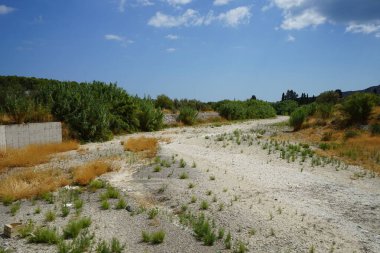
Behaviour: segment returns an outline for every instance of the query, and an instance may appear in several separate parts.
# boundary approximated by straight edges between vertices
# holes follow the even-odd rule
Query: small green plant
[[[148,215],[149,219],[153,219],[158,215],[159,211],[157,208],[153,208],[148,211]]]
[[[189,202],[194,203],[197,201],[197,198],[194,194],[191,198],[191,201]]]
[[[232,247],[232,237],[230,232],[229,232],[226,237],[224,241],[225,248],[227,249],[231,249]]]
[[[148,232],[144,231],[142,231],[142,241],[147,243],[156,244],[161,244],[164,240],[166,235],[164,231],[162,230],[158,230],[160,231],[154,232],[149,234]]]
[[[197,166],[194,160],[191,167],[194,168],[198,167]]]
[[[107,242],[103,240],[104,241],[99,242],[97,246],[96,247],[96,253],[120,253],[124,251],[125,245],[122,245],[118,239],[116,238],[112,238],[111,243],[107,243]]]
[[[58,243],[60,239],[56,231],[56,229],[47,228],[43,227],[39,227],[35,229],[29,238],[28,242],[29,241],[31,243],[37,243],[56,244]]]
[[[52,192],[45,192],[47,193],[43,193],[41,197],[43,200],[50,204],[53,204],[54,202],[54,196]]]
[[[198,116],[198,111],[193,109],[192,107],[185,106],[181,108],[180,111],[178,118],[178,120],[185,124],[186,125],[192,125],[196,122],[197,114]]]
[[[115,207],[117,210],[125,209],[127,205],[126,200],[125,202],[124,198],[119,198],[119,199]]]
[[[189,189],[191,189],[195,187],[196,186],[192,183],[189,183],[188,186]]]
[[[96,180],[92,180],[89,185],[89,188],[93,191],[95,191],[99,189],[104,188],[106,187],[106,183],[105,182],[101,180],[95,179]]]
[[[309,253],[315,253],[315,249],[314,245],[311,245],[310,249],[309,247]]]
[[[79,219],[70,221],[64,228],[63,231],[63,235],[65,239],[67,239],[76,238],[80,233],[82,229],[87,228],[92,224],[91,219],[88,217],[84,217]]]
[[[256,234],[256,230],[253,228],[251,228],[248,232],[249,235],[252,236]]]
[[[160,165],[158,165],[154,167],[153,172],[157,173],[161,171],[162,169]]]
[[[45,221],[47,222],[51,222],[55,220],[56,218],[56,213],[52,210],[50,210],[46,212],[45,215]]]
[[[236,250],[233,252],[240,253],[244,253],[248,251],[246,244],[242,243],[244,242],[238,241],[237,243]]]
[[[212,192],[213,191],[209,190],[207,192],[206,190],[206,195],[210,196],[212,193]]]
[[[320,149],[324,150],[328,150],[332,147],[328,144],[326,143],[320,143],[319,146]]]
[[[70,208],[65,204],[64,203],[61,207],[61,215],[62,217],[66,217],[68,216],[70,212]]]
[[[200,209],[203,210],[207,210],[209,207],[209,203],[207,201],[203,200],[200,205]]]
[[[74,206],[76,210],[82,209],[84,202],[82,199],[76,199],[74,202]]]
[[[215,177],[216,176],[212,175],[208,178],[212,181],[216,180],[215,179]]]
[[[37,206],[34,212],[36,214],[40,214],[41,213],[41,209],[39,205],[38,208]]]
[[[217,198],[216,195],[214,195],[212,201],[213,202],[217,202]]]
[[[108,210],[110,208],[110,204],[108,200],[106,199],[102,201],[101,204],[101,209],[104,210]]]
[[[219,228],[218,233],[218,239],[220,239],[218,240],[223,239],[225,231],[224,228]]]
[[[12,216],[15,216],[18,211],[19,211],[21,206],[20,202],[16,202],[12,204],[10,208],[10,212]]]
[[[10,196],[5,196],[1,199],[2,201],[4,206],[8,206],[12,204],[14,202],[14,198]]]
[[[184,172],[180,174],[179,179],[188,179],[189,176],[188,175],[186,172]]]
[[[179,164],[180,168],[185,168],[186,167],[186,163],[184,159],[182,158],[181,157],[180,162]]]
[[[224,209],[224,204],[222,203],[220,203],[218,207],[218,211],[223,211]]]
[[[67,242],[63,240],[60,241],[58,245],[58,253],[76,253],[89,252],[88,250],[92,244],[93,238],[94,238],[94,234],[90,234],[87,229],[84,229],[79,235],[79,236],[70,242]]]
[[[34,229],[35,224],[34,223],[32,220],[28,220],[28,221],[25,225],[20,228],[18,232],[21,238],[24,238],[32,234],[32,233]]]
[[[106,193],[108,197],[109,198],[114,199],[118,199],[120,194],[118,190],[116,188],[112,187],[108,187]]]
[[[371,125],[370,130],[372,135],[380,135],[380,124],[373,124],[375,125]]]

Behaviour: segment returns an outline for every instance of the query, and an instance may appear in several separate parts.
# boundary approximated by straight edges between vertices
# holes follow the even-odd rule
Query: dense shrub
[[[196,122],[197,114],[198,116],[198,111],[190,107],[184,107],[180,109],[180,114],[179,112],[178,120],[187,125],[192,125]]]
[[[377,98],[376,95],[369,93],[356,93],[352,95],[351,95],[345,99],[342,105],[342,109],[346,114],[350,123],[353,124],[366,124],[371,113],[373,107],[375,106]]]
[[[319,104],[336,104],[339,100],[339,93],[336,91],[327,91],[322,93],[316,98],[316,102]]]
[[[292,100],[286,100],[278,102],[277,102],[273,104],[273,106],[275,109],[277,114],[280,115],[289,115],[298,107],[298,103],[296,101]]]
[[[309,116],[314,114],[316,110],[316,108],[315,104],[310,104],[297,108],[290,116],[289,123],[294,129],[294,131],[297,131],[301,129],[303,123],[306,119]]]
[[[163,117],[160,111],[155,109],[152,101],[131,96],[123,89],[113,84],[107,84],[100,82],[85,83],[69,82],[62,82],[54,80],[21,77],[5,76],[0,76],[0,89],[2,96],[0,96],[0,110],[8,115],[13,122],[20,123],[25,122],[57,120],[65,123],[70,130],[71,137],[86,141],[103,141],[111,139],[114,134],[133,132],[139,130],[148,131],[157,130],[162,127],[162,121]]]
[[[373,136],[374,135],[380,135],[380,124],[375,124],[373,125],[372,125],[370,129]]]
[[[157,96],[155,103],[155,106],[158,108],[172,110],[174,109],[174,102],[167,96],[162,94],[162,95]]]
[[[276,116],[276,112],[274,108],[268,103],[263,101],[258,100],[236,101],[230,101],[226,100],[218,104],[216,108],[220,115],[225,118],[229,120],[257,119],[260,119],[274,117]]]

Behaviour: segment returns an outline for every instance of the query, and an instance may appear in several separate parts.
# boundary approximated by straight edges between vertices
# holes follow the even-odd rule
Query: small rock
[[[127,211],[129,212],[133,212],[133,206],[132,208],[129,204],[126,208]]]

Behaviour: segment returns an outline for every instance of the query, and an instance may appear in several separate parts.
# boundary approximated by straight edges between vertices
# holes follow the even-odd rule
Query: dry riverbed
[[[121,136],[110,142],[83,145],[80,151],[70,151],[45,166],[69,168],[91,160],[111,157],[120,170],[101,176],[115,188],[126,202],[126,207],[117,209],[118,199],[109,198],[109,209],[103,208],[102,196],[108,191],[103,188],[93,191],[79,189],[76,199],[83,199],[83,206],[77,209],[70,205],[70,212],[67,217],[61,217],[61,209],[68,190],[55,193],[55,198],[50,204],[45,200],[21,201],[19,210],[12,216],[9,206],[0,205],[0,224],[32,220],[35,224],[56,228],[59,235],[70,220],[80,217],[90,217],[92,222],[88,229],[88,234],[94,234],[91,244],[95,253],[101,239],[108,242],[115,236],[125,247],[125,252],[227,252],[248,250],[252,252],[380,252],[380,180],[378,176],[365,172],[360,168],[343,164],[333,159],[318,158],[312,151],[312,147],[289,143],[270,142],[270,137],[283,128],[269,125],[283,121],[285,117],[275,119],[259,120],[220,126],[203,126],[167,129],[161,132]],[[159,160],[141,161],[131,154],[124,152],[120,142],[139,135],[161,138],[171,141],[160,143]],[[27,239],[0,237],[0,245],[16,252],[58,252],[56,245],[28,243]],[[166,233],[162,243],[157,244],[142,242],[142,230],[151,233],[162,230]],[[205,236],[196,224],[209,224],[209,234]],[[48,222],[45,214],[50,210],[57,214],[54,221]],[[230,241],[231,249],[226,249]],[[231,240],[226,239],[230,232]]]

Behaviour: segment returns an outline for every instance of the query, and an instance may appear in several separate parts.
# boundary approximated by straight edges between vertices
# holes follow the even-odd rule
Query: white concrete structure
[[[0,125],[0,149],[13,148],[20,148],[32,144],[58,143],[62,142],[62,127],[60,122],[49,122],[45,123],[35,123],[12,125]]]

